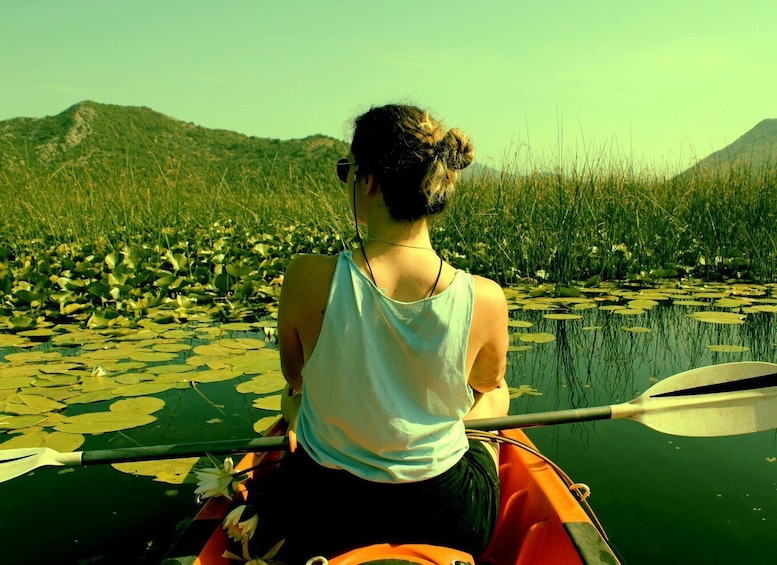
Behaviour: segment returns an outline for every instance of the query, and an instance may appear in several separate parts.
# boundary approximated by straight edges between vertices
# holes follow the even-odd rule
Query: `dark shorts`
[[[379,543],[422,543],[446,546],[465,551],[477,557],[487,547],[496,524],[499,505],[499,489],[498,474],[488,448],[479,441],[470,441],[469,450],[453,468],[434,478],[414,483],[379,483],[363,480],[345,471],[328,469],[317,464],[301,449],[285,459],[281,467],[281,487],[287,516],[286,551],[293,551],[287,557],[291,563],[302,562],[314,555],[331,556],[356,547]]]

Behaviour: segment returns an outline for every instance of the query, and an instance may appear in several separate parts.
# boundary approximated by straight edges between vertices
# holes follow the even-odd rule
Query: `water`
[[[681,563],[748,564],[777,563],[777,460],[777,433],[773,431],[725,438],[686,438],[661,434],[632,421],[606,421],[529,430],[530,437],[576,481],[587,483],[592,489],[591,502],[625,564]],[[581,311],[583,320],[550,321],[539,311],[515,311],[513,317],[534,323],[529,331],[553,333],[557,340],[511,354],[508,379],[511,386],[529,385],[542,394],[513,399],[512,413],[614,404],[637,397],[655,381],[694,367],[733,361],[777,361],[777,314],[751,314],[743,326],[705,324],[687,317],[688,307],[661,305],[639,316],[627,317],[596,309]],[[0,485],[0,538],[3,563],[156,563],[196,508],[193,484],[171,485],[121,473],[108,466],[62,470],[48,468]],[[253,435],[251,423],[266,413],[251,407],[251,397],[235,393],[235,385],[244,378],[198,386],[198,390],[172,390],[159,395],[167,402],[156,423],[122,433],[89,437],[83,449],[247,437]],[[723,344],[747,347],[749,352],[717,354],[706,346]],[[631,333],[622,327],[649,327],[647,333]],[[105,402],[82,408],[103,411]]]
[[[588,484],[592,490],[591,503],[625,564],[683,563],[748,564],[777,562],[777,547],[772,543],[777,533],[777,461],[777,431],[718,438],[691,438],[666,435],[631,421],[601,421],[529,430],[529,434],[542,451],[562,466],[575,480]],[[521,318],[531,318],[537,330],[557,334],[557,342],[514,357],[510,371],[510,382],[531,385],[544,395],[515,399],[512,411],[540,411],[571,407],[608,405],[633,399],[658,380],[697,366],[736,361],[775,361],[775,321],[772,314],[751,315],[743,326],[706,325],[687,317],[685,308],[661,306],[639,317],[639,324],[652,330],[648,333],[630,333],[620,329],[633,323],[615,315],[597,312],[583,322],[546,321],[541,314],[520,313]],[[706,346],[722,344],[750,347],[750,352],[724,355],[711,352]],[[585,331],[583,325],[593,322],[602,328]]]

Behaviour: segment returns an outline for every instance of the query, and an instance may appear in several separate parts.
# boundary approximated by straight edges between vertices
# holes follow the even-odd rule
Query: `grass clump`
[[[43,319],[87,322],[94,317],[135,319],[162,305],[168,308],[167,319],[194,315],[180,305],[195,303],[215,319],[271,315],[281,275],[292,255],[302,252],[335,253],[352,245],[353,232],[346,195],[334,177],[289,169],[259,178],[203,175],[169,163],[153,178],[134,179],[132,172],[70,164],[43,178],[21,167],[0,176],[3,213],[0,217],[0,324],[21,330]],[[773,171],[732,168],[722,171],[698,171],[672,177],[619,165],[570,167],[522,172],[513,164],[497,172],[486,169],[461,181],[448,212],[433,222],[433,238],[442,255],[456,266],[510,284],[521,280],[556,283],[557,288],[608,281],[629,281],[647,285],[660,278],[698,277],[705,280],[774,281],[777,270],[777,245],[771,230],[777,213],[777,193]],[[235,304],[248,305],[246,310],[235,311]]]

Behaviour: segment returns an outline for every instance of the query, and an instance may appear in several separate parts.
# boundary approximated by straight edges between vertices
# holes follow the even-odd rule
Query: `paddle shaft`
[[[288,447],[288,439],[284,436],[273,436],[248,439],[227,440],[211,442],[168,445],[99,450],[93,450],[81,452],[74,452],[73,455],[80,454],[80,461],[74,461],[73,464],[86,466],[91,465],[150,460],[156,460],[204,456],[205,454],[220,455],[240,452],[259,451],[269,451]]]
[[[465,425],[468,430],[481,430],[481,431],[536,427],[560,424],[609,419],[613,418],[613,406],[599,406],[594,407],[547,412],[524,414],[465,421]]]
[[[211,442],[94,450],[72,453],[72,460],[65,463],[84,466],[148,460],[158,460],[202,456],[206,454],[219,455],[241,452],[278,450],[288,448],[288,438],[280,436],[227,440]],[[498,430],[511,428],[549,425],[592,420],[609,419],[612,413],[610,406],[521,415],[475,420],[465,422],[467,429],[478,430]],[[64,453],[59,457],[68,455]]]
[[[240,452],[259,451],[268,451],[288,448],[288,438],[281,436],[228,440],[214,442],[166,445],[74,452],[72,464],[87,466],[91,465],[148,460],[156,460],[202,456],[206,454],[221,455]],[[608,406],[596,407],[502,417],[465,421],[466,428],[470,430],[497,430],[539,426],[608,419],[612,418],[612,407]]]

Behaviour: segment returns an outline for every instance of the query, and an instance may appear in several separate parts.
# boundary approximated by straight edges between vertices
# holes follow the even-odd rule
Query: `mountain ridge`
[[[333,178],[334,163],[348,152],[348,146],[345,142],[318,134],[299,139],[283,140],[250,136],[227,130],[206,128],[190,122],[184,122],[142,106],[124,106],[82,101],[53,116],[38,118],[14,118],[0,122],[0,171],[9,174],[33,171],[49,175],[64,167],[102,169],[107,173],[125,172],[142,181],[170,174],[199,175],[233,181],[244,181],[249,177],[256,181],[264,181],[277,174],[306,177],[322,180]]]

